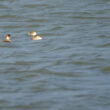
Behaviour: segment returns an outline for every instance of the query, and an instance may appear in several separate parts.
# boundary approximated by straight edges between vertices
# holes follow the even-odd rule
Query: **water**
[[[110,97],[109,93],[110,89],[110,0],[45,0],[0,0],[0,39],[4,39],[5,35],[8,33],[12,35],[12,43],[0,43],[0,110],[74,110],[110,110]],[[43,36],[43,40],[36,41],[32,41],[30,36],[27,34],[32,30],[36,30],[39,35]]]

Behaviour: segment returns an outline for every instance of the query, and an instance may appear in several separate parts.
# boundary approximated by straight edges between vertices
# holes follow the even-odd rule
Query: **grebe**
[[[38,34],[34,31],[32,31],[28,34],[32,36],[32,40],[41,40],[43,38],[41,36],[37,35]]]
[[[0,40],[2,42],[11,42],[10,38],[11,40],[11,35],[9,34],[7,34],[5,38],[5,40]]]

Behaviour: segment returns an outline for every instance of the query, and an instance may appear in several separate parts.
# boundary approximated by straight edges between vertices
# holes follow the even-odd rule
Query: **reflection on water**
[[[100,110],[110,110],[110,105],[109,86],[110,80],[109,76],[110,72],[110,31],[110,0],[94,0],[90,1],[86,0],[82,1],[78,0],[77,1],[71,0],[56,0],[52,1],[48,0],[43,1],[37,0],[21,0],[17,1],[13,0],[0,0],[0,39],[4,39],[5,35],[8,33],[12,35],[12,43],[0,43],[0,109],[3,110],[37,110],[35,109],[44,110],[73,110],[73,108],[79,110],[91,110],[95,109]],[[45,38],[39,41],[32,41],[30,36],[27,34],[32,30],[36,30],[38,34],[39,34]]]

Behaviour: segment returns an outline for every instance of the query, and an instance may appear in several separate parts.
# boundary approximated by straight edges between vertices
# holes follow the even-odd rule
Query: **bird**
[[[41,40],[43,38],[41,36],[37,35],[37,32],[36,31],[32,31],[28,34],[32,36],[32,40]]]
[[[5,38],[5,40],[0,40],[2,42],[9,42],[7,43],[11,42],[10,38],[11,40],[11,35],[9,34],[7,34]]]

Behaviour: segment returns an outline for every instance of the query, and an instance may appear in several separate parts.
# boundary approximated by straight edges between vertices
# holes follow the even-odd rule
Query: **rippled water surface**
[[[110,110],[110,0],[0,0],[0,40],[4,39],[6,34],[8,33],[12,35],[12,42],[10,43],[0,42],[0,110]],[[36,41],[32,41],[30,36],[27,34],[32,30],[36,30],[39,35],[43,36],[43,40]]]

